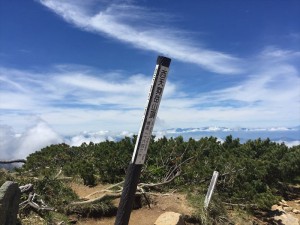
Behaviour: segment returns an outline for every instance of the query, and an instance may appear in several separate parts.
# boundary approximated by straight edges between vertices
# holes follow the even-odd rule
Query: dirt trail
[[[131,214],[129,225],[153,225],[157,218],[163,213],[169,211],[175,212],[186,215],[192,215],[193,211],[186,199],[185,195],[178,193],[174,193],[167,195],[151,196],[151,209],[147,206],[137,210],[133,210]],[[90,188],[82,184],[74,183],[69,184],[73,190],[82,198],[90,194],[104,189],[111,185],[98,185],[94,187]],[[263,221],[262,222],[263,218],[256,218],[252,216],[248,215],[232,215],[236,212],[229,213],[229,217],[238,224],[253,224],[253,221],[256,221],[256,224],[269,224]],[[86,219],[80,219],[76,224],[83,225],[114,225],[115,217],[94,219],[90,218]],[[295,200],[285,201],[290,208],[300,210],[300,202],[299,198],[293,199]],[[294,213],[290,211],[286,213],[292,214],[292,215],[300,220],[300,214]],[[113,201],[114,205],[118,206],[119,200],[117,199]],[[96,194],[91,196],[91,198],[95,198],[100,196],[102,194]]]
[[[133,210],[131,214],[129,225],[153,225],[157,218],[163,213],[169,211],[176,212],[187,215],[192,215],[193,209],[189,205],[184,194],[174,193],[173,194],[156,196],[151,196],[151,209],[147,206],[137,210]],[[103,185],[98,185],[92,188],[87,187],[81,184],[71,183],[71,187],[80,197],[84,197],[96,191],[104,189],[109,186]],[[90,219],[81,219],[76,224],[83,225],[114,225],[115,217],[110,218]],[[98,196],[93,194],[92,198],[96,198]],[[117,207],[118,201],[113,202]]]
[[[291,214],[295,217],[298,218],[298,219],[300,223],[300,198],[290,201],[286,201],[288,206],[299,211],[298,213],[295,213],[295,211],[293,212],[288,212]]]

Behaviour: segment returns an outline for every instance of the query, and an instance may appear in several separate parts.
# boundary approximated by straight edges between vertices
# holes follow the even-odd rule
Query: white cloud
[[[173,59],[196,64],[207,70],[218,73],[229,74],[243,73],[244,69],[242,66],[243,62],[239,59],[231,55],[225,53],[207,49],[201,46],[197,45],[190,39],[184,37],[183,33],[175,29],[166,29],[162,23],[162,15],[159,14],[160,21],[157,20],[158,16],[156,12],[131,5],[121,4],[111,4],[109,5],[101,4],[102,8],[97,11],[91,9],[91,5],[87,6],[70,0],[65,1],[53,0],[40,0],[41,4],[47,7],[63,18],[68,22],[84,30],[110,36],[123,42],[129,43],[134,47],[157,52],[161,54],[172,56]],[[86,1],[91,4],[91,1]]]
[[[1,102],[0,107],[4,109],[17,110],[32,109],[37,108],[42,111],[44,106],[50,107],[51,103],[56,104],[74,104],[78,106],[86,104],[94,105],[109,104],[118,104],[122,109],[122,105],[126,107],[136,107],[147,94],[151,78],[143,75],[134,75],[127,77],[119,75],[119,78],[115,80],[111,79],[106,79],[107,74],[88,74],[84,71],[76,71],[60,72],[54,71],[51,73],[46,73],[30,72],[4,68],[0,68],[0,78],[4,84],[1,90]],[[166,91],[172,89],[174,85],[170,84]],[[15,88],[16,84],[19,88]],[[12,82],[15,85],[11,86]]]
[[[278,140],[280,141],[275,141],[280,144],[283,143],[287,146],[290,147],[296,146],[300,145],[300,140],[294,141],[290,141]]]
[[[20,134],[15,133],[11,127],[7,126],[0,126],[0,137],[1,155],[1,159],[21,159],[27,157],[29,154],[39,150],[44,147],[53,144],[61,143],[63,140],[60,135],[59,135],[48,126],[45,122],[40,120],[34,125],[26,130],[24,133]]]
[[[22,133],[17,133],[10,127],[6,125],[0,125],[0,145],[1,153],[0,160],[24,159],[30,154],[48,146],[54,144],[65,143],[71,146],[79,146],[83,143],[88,143],[92,142],[97,143],[102,142],[107,140],[112,141],[117,141],[126,136],[131,136],[134,134],[127,131],[124,131],[119,133],[107,131],[89,132],[82,132],[78,134],[68,137],[63,137],[56,132],[44,121],[39,118],[35,118],[32,122],[34,123],[29,127]]]
[[[87,69],[83,70],[69,66],[61,70],[54,69],[50,72],[24,71],[0,67],[0,78],[3,82],[3,87],[0,91],[0,107],[2,110],[1,123],[16,127],[26,127],[26,123],[20,121],[21,116],[24,121],[32,115],[37,115],[50,124],[64,133],[72,134],[77,133],[85,129],[90,130],[107,129],[112,130],[121,130],[125,129],[136,130],[142,115],[151,82],[151,77],[140,74],[135,74],[130,76],[115,72],[113,77],[110,73],[100,73],[96,71],[92,72]],[[171,82],[169,82],[164,93],[164,97],[172,96],[177,87]]]
[[[12,157],[17,145],[16,146],[15,138],[16,140],[15,134],[12,128],[6,125],[0,125],[0,143],[1,155],[1,159],[9,159]]]
[[[87,143],[88,144],[91,142],[95,143],[99,143],[107,140],[110,141],[117,141],[125,137],[132,137],[133,135],[133,133],[127,131],[117,132],[105,131],[89,132],[85,131],[70,137],[71,138],[65,138],[65,143],[66,143],[71,146],[79,146],[83,143]]]
[[[298,57],[300,56],[300,52],[299,51],[285,50],[278,48],[274,46],[267,46],[262,52],[260,55],[261,58],[264,59],[271,60],[269,59],[276,60],[285,60],[289,59],[293,57]]]
[[[19,129],[26,126],[27,116],[38,115],[44,120],[61,133],[74,135],[84,130],[95,131],[104,129],[118,131],[124,130],[137,131],[139,127],[151,80],[150,77],[141,74],[125,75],[120,72],[113,72],[107,73],[96,71],[92,68],[67,65],[52,69],[47,69],[48,72],[24,71],[6,68],[0,68],[0,81],[5,84],[0,91],[1,100],[0,107],[2,109],[1,122]],[[191,95],[188,90],[182,91],[181,86],[168,81],[158,116],[163,123],[156,122],[156,128],[187,127],[209,126],[213,125],[230,127],[241,126],[249,127],[262,126],[268,127],[275,126],[294,126],[299,124],[300,118],[300,82],[299,69],[293,63],[299,56],[290,50],[288,56],[283,56],[273,63],[273,56],[264,56],[264,60],[260,61],[262,54],[249,65],[252,72],[241,77],[232,84],[219,89]],[[279,49],[275,51],[288,52]]]

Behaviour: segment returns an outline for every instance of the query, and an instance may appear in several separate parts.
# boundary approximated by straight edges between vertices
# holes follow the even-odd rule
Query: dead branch
[[[247,168],[243,168],[236,170],[232,170],[228,172],[224,173],[221,175],[219,175],[219,178],[222,177],[236,173],[240,172],[245,170]]]
[[[187,150],[187,146],[185,150],[182,154],[181,154],[179,163],[170,168],[162,182],[154,183],[138,183],[137,188],[136,195],[143,195],[145,198],[148,204],[148,205],[150,209],[150,202],[147,197],[146,194],[154,194],[155,193],[147,192],[143,189],[145,188],[151,188],[159,186],[168,184],[181,175],[181,169],[182,165],[193,159],[195,157],[191,157],[183,161],[182,161],[185,154]],[[84,204],[95,203],[103,200],[109,198],[117,198],[121,197],[121,195],[123,188],[121,185],[125,182],[123,181],[109,187],[105,189],[94,192],[84,197],[84,201],[72,202],[71,205],[79,205]],[[100,193],[104,193],[104,194],[97,198],[93,199],[89,199],[92,196]],[[115,190],[111,190],[117,187],[119,189]],[[168,161],[170,160],[170,156],[167,160]]]
[[[96,203],[102,201],[109,198],[117,198],[121,197],[122,189],[124,189],[120,186],[125,182],[123,181],[109,187],[106,189],[97,191],[90,194],[84,197],[85,200],[93,195],[101,193],[105,193],[104,194],[97,198],[83,201],[79,201],[70,203],[70,205],[78,205]],[[146,187],[153,187],[166,184],[171,182],[172,181],[177,177],[180,176],[180,171],[177,171],[179,172],[175,175],[169,180],[164,182],[157,183],[153,183],[147,184],[149,183],[142,183],[138,184],[137,189],[136,195],[142,195],[151,194],[156,195],[153,193],[149,192],[145,192],[143,188]],[[116,187],[118,187],[118,190],[110,190]]]
[[[78,205],[96,203],[104,200],[110,198],[117,198],[121,197],[122,189],[121,185],[125,182],[123,181],[109,187],[106,189],[97,191],[90,194],[84,197],[85,200],[95,194],[104,193],[104,194],[97,198],[83,201],[79,201],[70,203],[70,205]],[[176,177],[180,176],[181,171],[178,171],[172,178],[166,181],[158,183],[139,183],[137,187],[137,189],[136,196],[141,195],[145,196],[147,194],[154,195],[158,195],[155,193],[149,192],[145,192],[143,188],[148,187],[154,187],[162,185],[164,185],[173,181]],[[120,188],[117,190],[110,190],[116,187]],[[150,205],[149,201],[146,196],[146,201],[148,201],[148,205]]]
[[[5,164],[20,163],[26,163],[26,160],[24,159],[18,159],[14,160],[0,160],[0,164]]]
[[[30,184],[27,184],[23,186],[19,186],[19,188],[21,191],[21,193],[24,193],[33,191],[33,184],[29,183]]]
[[[74,178],[72,177],[68,177],[62,176],[64,177],[59,177],[54,179],[61,180],[72,180]]]
[[[177,174],[179,170],[181,173],[181,166],[189,161],[195,157],[191,157],[185,160],[186,161],[181,162],[172,169],[172,166],[170,169],[167,174],[167,176],[163,179],[166,181],[170,180],[170,178],[173,180],[171,177],[173,175],[174,177],[174,174],[177,170]],[[182,154],[181,157],[181,161],[183,157],[183,156]],[[175,176],[174,180],[176,178]]]
[[[54,179],[56,179],[61,175],[62,171],[62,166],[59,171],[54,177]]]
[[[167,184],[171,182],[176,178],[180,176],[181,172],[181,170],[178,170],[180,171],[176,171],[178,172],[171,178],[170,179],[163,182],[157,183],[139,183],[138,186],[139,188],[150,187],[154,187]]]
[[[253,208],[257,208],[257,205],[255,204],[245,204],[233,203],[221,202],[225,205],[232,206],[232,207],[236,206],[242,208],[252,207]]]
[[[226,176],[229,175],[240,172],[241,171],[245,170],[245,168],[240,168],[242,169],[234,170],[233,170],[229,172],[224,173],[218,176],[218,179]],[[211,176],[209,176],[205,178],[198,182],[198,184],[200,184],[208,181],[211,180]]]
[[[119,188],[118,192],[121,192],[122,191],[122,187],[119,185],[121,185],[125,182],[123,181],[121,182],[120,182],[109,187],[103,190],[97,191],[94,192],[84,197],[85,198],[89,198],[93,195],[100,193],[106,192],[110,192],[112,191],[108,191],[116,187],[120,187]],[[113,191],[116,192],[118,191]]]
[[[55,209],[46,205],[44,201],[41,199],[36,199],[36,197],[40,196],[35,193],[31,192],[28,196],[28,199],[19,204],[19,208],[22,209],[26,208],[27,207],[31,207],[36,210],[40,211],[44,210],[49,211],[55,211]],[[35,203],[35,199],[36,201]]]
[[[69,204],[71,205],[75,205],[90,204],[99,202],[104,200],[113,198],[117,198],[121,197],[121,193],[116,193],[110,192],[112,193],[108,193],[104,194],[101,196],[97,198],[84,201],[73,202]]]

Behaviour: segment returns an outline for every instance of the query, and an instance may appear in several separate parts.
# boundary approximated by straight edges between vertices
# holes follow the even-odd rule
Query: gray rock
[[[21,193],[17,183],[15,183],[11,181],[7,181],[1,186],[0,191],[0,224],[3,225],[15,225],[17,222],[17,217],[19,206]]]

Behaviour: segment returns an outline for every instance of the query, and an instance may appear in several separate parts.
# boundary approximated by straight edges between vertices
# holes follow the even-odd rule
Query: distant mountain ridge
[[[300,126],[292,127],[293,128],[285,127],[280,127],[262,128],[239,128],[241,127],[236,128],[232,128],[213,126],[206,126],[208,127],[194,128],[173,128],[165,130],[169,133],[173,133],[196,132],[214,132],[221,131],[226,132],[235,131],[298,131],[300,130]]]

